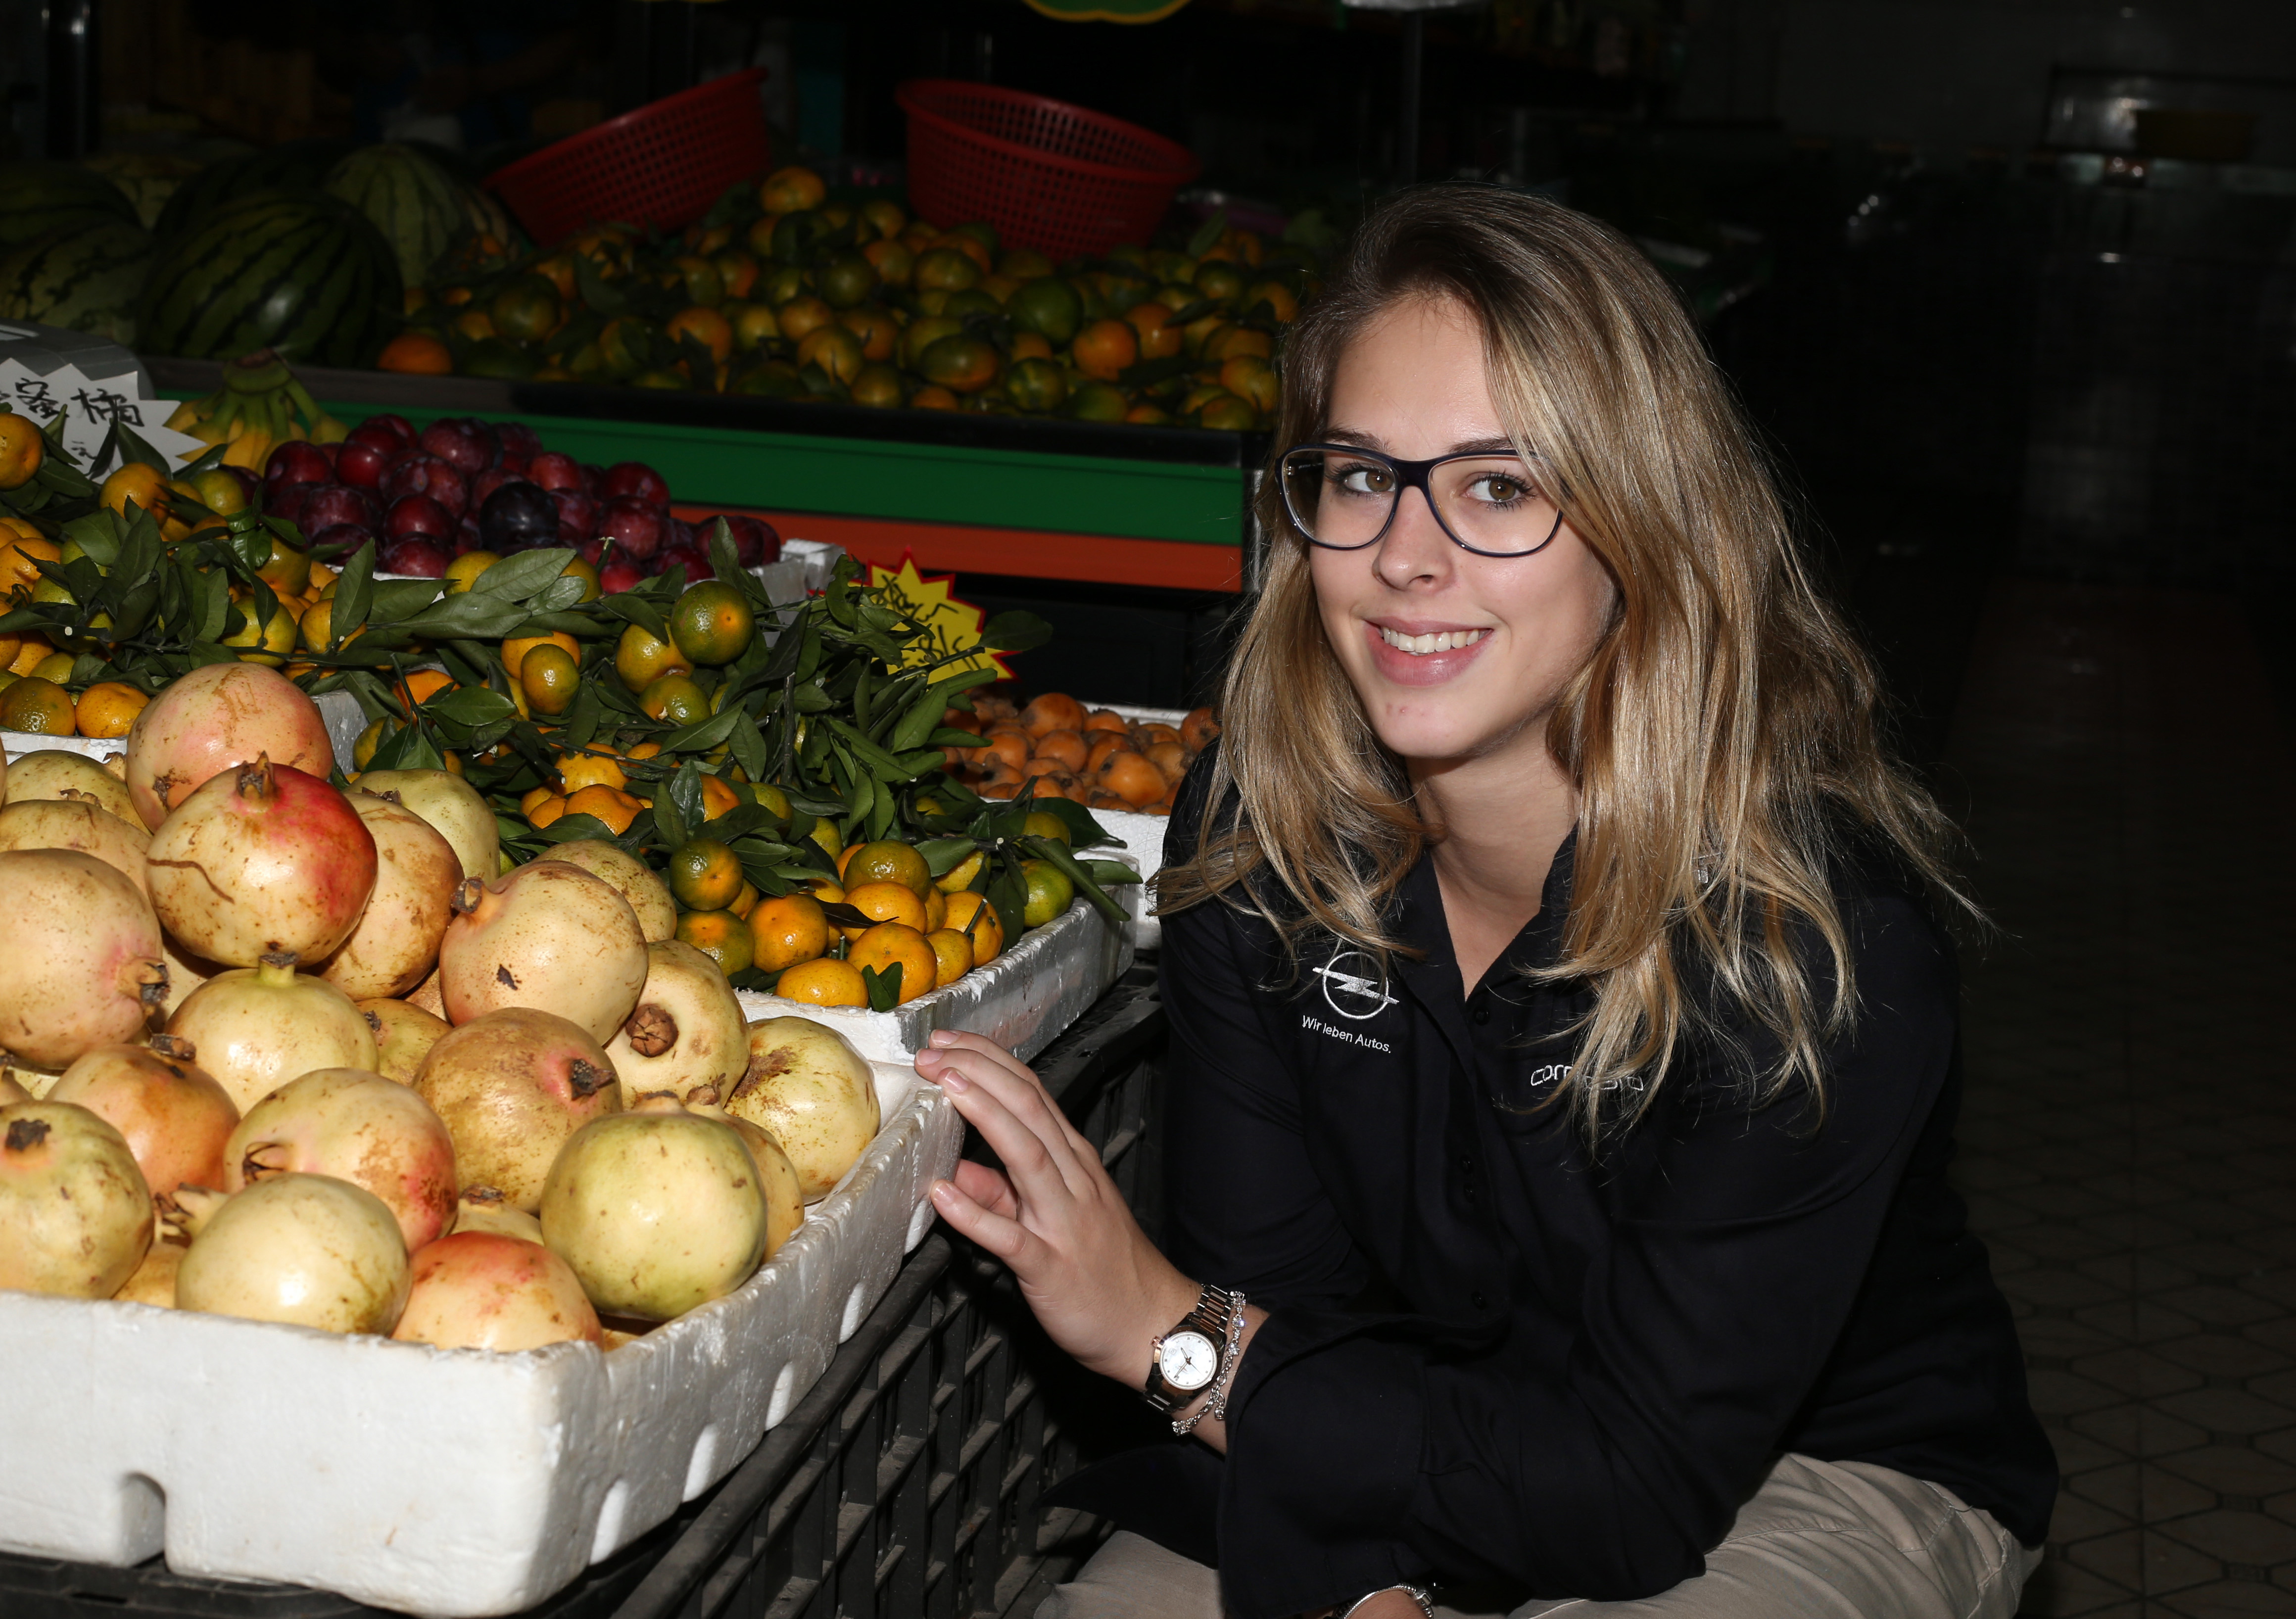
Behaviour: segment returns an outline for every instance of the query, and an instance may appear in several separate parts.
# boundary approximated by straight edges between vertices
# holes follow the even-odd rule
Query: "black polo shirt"
[[[1167,1119],[1168,1251],[1186,1273],[1240,1288],[1270,1309],[1231,1391],[1226,1460],[1196,1444],[1111,1466],[1076,1497],[1219,1567],[1236,1619],[1292,1614],[1400,1581],[1485,1582],[1527,1595],[1614,1599],[1655,1594],[1695,1574],[1779,1453],[1878,1463],[1945,1485],[2032,1544],[2044,1539],[2056,1483],[2053,1454],[2029,1403],[2013,1320],[1946,1175],[1961,1082],[1951,951],[1913,895],[1867,871],[1840,879],[1860,1008],[1853,1033],[1828,1046],[1823,1115],[1803,1090],[1759,1104],[1749,1081],[1774,1066],[1775,1042],[1726,1018],[1681,1049],[1644,1119],[1597,1153],[1553,1098],[1570,1067],[1585,988],[1527,985],[1518,967],[1554,961],[1570,897],[1571,843],[1564,844],[1536,918],[1470,994],[1460,981],[1430,859],[1408,874],[1392,924],[1418,956],[1390,966],[1328,937],[1288,961],[1271,927],[1214,903],[1166,919],[1160,979],[1172,1027]],[[1174,814],[1167,860],[1188,858],[1196,816],[1188,803]]]

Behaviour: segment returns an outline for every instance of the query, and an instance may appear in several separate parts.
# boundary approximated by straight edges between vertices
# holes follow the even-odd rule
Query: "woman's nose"
[[[1389,588],[1405,590],[1420,582],[1439,583],[1450,570],[1454,546],[1435,516],[1425,490],[1407,487],[1399,492],[1394,517],[1381,542],[1374,564],[1375,573]]]

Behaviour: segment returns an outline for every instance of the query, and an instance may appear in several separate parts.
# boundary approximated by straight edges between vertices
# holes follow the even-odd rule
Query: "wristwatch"
[[[1231,1311],[1231,1297],[1226,1290],[1207,1283],[1189,1314],[1153,1342],[1144,1397],[1151,1406],[1168,1416],[1200,1395],[1213,1381],[1222,1363]]]

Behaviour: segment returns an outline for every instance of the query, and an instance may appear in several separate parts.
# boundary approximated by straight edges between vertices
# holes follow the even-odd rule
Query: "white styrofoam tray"
[[[1161,867],[1165,836],[1170,823],[1168,817],[1128,812],[1094,811],[1095,818],[1120,841],[1123,853],[1143,873],[1143,894]],[[1086,703],[1087,710],[1106,707],[1135,723],[1160,723],[1177,727],[1188,711],[1137,707],[1134,705]],[[1134,947],[1140,950],[1156,949],[1160,942],[1160,923],[1152,912],[1152,902],[1144,897],[1129,928]]]
[[[1043,1050],[1129,968],[1135,953],[1130,928],[1113,928],[1080,895],[1054,920],[1023,936],[992,961],[952,984],[886,1012],[815,1006],[755,991],[737,992],[745,1016],[751,1020],[795,1014],[833,1026],[873,1061],[906,1064],[937,1027],[984,1034],[1026,1060]],[[1138,885],[1122,885],[1109,890],[1136,923],[1141,901]]]
[[[124,1566],[163,1552],[175,1573],[312,1585],[386,1608],[455,1618],[513,1613],[536,1605],[727,1474],[808,1390],[932,1224],[928,1186],[954,1169],[964,1124],[943,1096],[905,1065],[873,1064],[887,1122],[861,1159],[769,1263],[741,1289],[608,1354],[582,1343],[509,1354],[445,1350],[138,1305],[0,1292],[0,1360],[14,1389],[40,1391],[0,1424],[0,1549]]]

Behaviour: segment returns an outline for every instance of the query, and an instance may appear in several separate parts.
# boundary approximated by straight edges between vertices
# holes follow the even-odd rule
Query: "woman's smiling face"
[[[1480,758],[1522,746],[1544,748],[1544,722],[1607,627],[1616,593],[1607,571],[1566,521],[1545,547],[1525,556],[1493,557],[1465,551],[1443,530],[1421,489],[1406,487],[1384,538],[1352,552],[1310,547],[1311,572],[1323,625],[1382,742],[1406,760],[1431,765]],[[1366,324],[1343,352],[1334,374],[1326,438],[1413,462],[1461,453],[1513,454],[1487,385],[1480,330],[1472,313],[1456,300],[1427,297],[1402,300]]]

